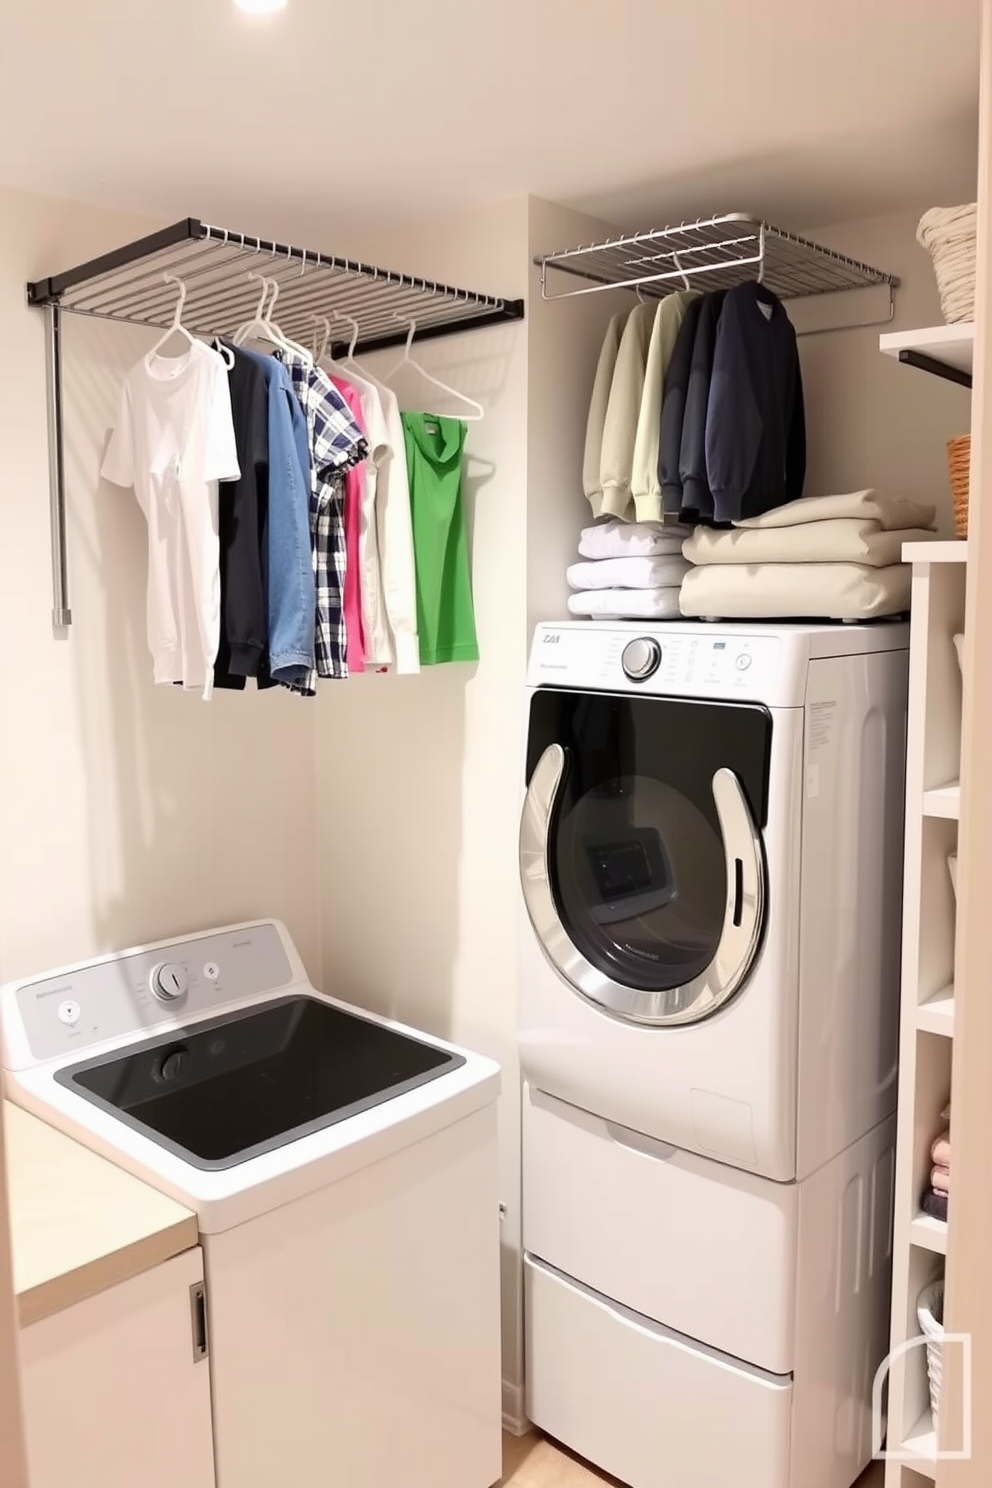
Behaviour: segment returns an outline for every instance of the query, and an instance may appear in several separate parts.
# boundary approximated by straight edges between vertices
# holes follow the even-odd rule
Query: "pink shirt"
[[[360,538],[361,516],[366,478],[365,461],[345,472],[344,481],[344,522],[347,559],[344,596],[344,610],[347,640],[346,659],[349,672],[363,672],[365,668],[365,641],[363,625],[360,574]],[[360,395],[351,383],[333,374],[330,381],[341,394],[362,434],[366,434]]]

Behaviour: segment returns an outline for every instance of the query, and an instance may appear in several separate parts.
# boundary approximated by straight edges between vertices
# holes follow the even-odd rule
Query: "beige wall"
[[[879,332],[940,324],[942,317],[930,258],[915,240],[916,224],[928,203],[922,203],[920,210],[810,231],[811,238],[900,277],[892,324],[802,336],[799,341],[807,413],[808,463],[806,495],[815,495],[873,486],[935,504],[942,533],[952,535],[952,512],[945,453],[945,441],[968,430],[969,394],[965,389],[904,366],[878,352]],[[843,311],[853,322],[877,311],[882,297],[874,290],[865,295],[839,297],[832,305],[801,307],[794,313],[800,326],[809,312],[818,316],[816,324]]]
[[[318,969],[314,763],[317,705],[279,694],[221,696],[208,705],[175,689],[153,687],[144,633],[145,527],[132,494],[98,481],[99,464],[124,373],[150,339],[131,328],[66,316],[65,401],[72,627],[57,638],[52,635],[43,315],[26,307],[24,282],[75,264],[148,230],[149,224],[5,190],[0,195],[0,316],[5,342],[0,368],[0,629],[6,666],[0,737],[0,980],[130,944],[255,915],[274,914],[285,917],[312,972]]]

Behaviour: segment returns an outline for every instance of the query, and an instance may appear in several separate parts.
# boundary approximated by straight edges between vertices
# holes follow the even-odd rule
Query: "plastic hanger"
[[[191,347],[196,343],[196,337],[182,324],[182,315],[187,295],[187,287],[185,282],[166,271],[163,276],[165,282],[174,284],[178,286],[179,292],[172,321],[161,337],[152,347],[147,354],[149,360],[156,355],[160,349],[173,335],[178,334],[184,337]]]
[[[250,339],[266,339],[279,349],[288,350],[302,357],[308,365],[313,365],[313,358],[308,350],[287,337],[271,319],[279,291],[279,282],[250,270],[247,278],[262,281],[262,292],[254,318],[238,327],[232,338],[237,346]],[[271,299],[266,310],[266,301],[271,291]]]
[[[404,354],[392,369],[384,377],[388,383],[403,369],[408,367],[414,370],[424,381],[442,392],[466,405],[472,412],[460,415],[465,422],[481,421],[485,416],[485,409],[474,399],[445,383],[431,374],[412,358],[411,349],[417,326],[416,321],[394,314],[395,319],[409,325]]]

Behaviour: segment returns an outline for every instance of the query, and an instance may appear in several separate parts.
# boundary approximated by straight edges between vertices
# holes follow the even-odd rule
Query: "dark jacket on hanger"
[[[805,477],[806,453],[803,389],[795,331],[780,300],[763,286],[751,281],[727,291],[717,329],[705,431],[706,465],[715,521],[725,523],[760,514],[801,496]]]
[[[221,603],[220,639],[215,667],[215,686],[237,689],[245,688],[245,678],[267,672],[267,625],[265,563],[269,455],[268,432],[268,396],[265,372],[249,354],[225,342],[225,349],[235,358],[229,379],[235,439],[241,479],[219,484],[219,518]]]
[[[680,467],[682,434],[685,408],[696,328],[706,296],[690,301],[686,309],[665,377],[660,421],[658,474],[662,492],[664,515],[681,515],[683,494]]]
[[[713,499],[707,479],[706,440],[707,413],[718,325],[726,292],[719,290],[706,295],[699,315],[694,339],[685,404],[679,463],[682,491],[681,509],[684,518],[690,521],[703,517],[712,519],[714,511]]]

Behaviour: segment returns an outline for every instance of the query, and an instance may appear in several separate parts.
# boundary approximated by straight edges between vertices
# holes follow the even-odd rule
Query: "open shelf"
[[[879,337],[880,350],[905,364],[968,388],[972,386],[974,323],[963,323],[906,331],[883,333]]]
[[[955,820],[959,820],[960,798],[960,785],[957,780],[946,785],[926,791],[923,798],[923,809],[926,816]]]
[[[967,563],[968,547],[967,540],[951,539],[949,540],[917,541],[904,543],[902,549],[902,558],[904,562],[916,564],[931,563]]]
[[[954,1010],[954,988],[951,984],[917,1007],[917,1026],[920,1031],[953,1038]]]
[[[940,1221],[920,1212],[913,1219],[910,1226],[910,1243],[939,1255],[946,1255],[948,1226],[946,1222]]]
[[[927,1477],[936,1479],[937,1447],[936,1431],[931,1410],[928,1407],[903,1442],[903,1451],[912,1454],[914,1459],[912,1466]]]

